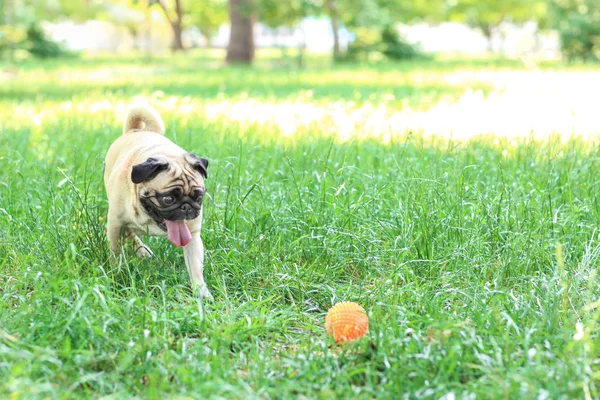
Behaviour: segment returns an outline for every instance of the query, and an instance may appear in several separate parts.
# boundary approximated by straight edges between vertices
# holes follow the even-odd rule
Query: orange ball
[[[329,335],[334,337],[335,341],[339,343],[343,341],[350,342],[365,336],[368,330],[368,317],[365,309],[358,304],[353,302],[342,302],[335,305],[328,310],[325,321],[326,329]]]

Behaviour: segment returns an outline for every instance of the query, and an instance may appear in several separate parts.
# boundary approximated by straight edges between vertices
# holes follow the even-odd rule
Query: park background
[[[600,397],[599,268],[600,106],[600,4],[597,0],[421,1],[389,0],[72,1],[1,0],[0,29],[0,397],[16,399],[55,398],[395,398],[452,399],[461,398],[588,399]],[[168,138],[210,160],[202,235],[206,250],[205,279],[216,300],[202,303],[192,293],[181,253],[162,238],[146,238],[157,258],[139,261],[130,250],[119,266],[109,266],[105,230],[107,205],[102,180],[103,156],[119,134],[128,106],[139,99],[152,103],[165,119]],[[363,304],[370,317],[369,335],[354,343],[336,345],[323,328],[325,311],[341,300]]]

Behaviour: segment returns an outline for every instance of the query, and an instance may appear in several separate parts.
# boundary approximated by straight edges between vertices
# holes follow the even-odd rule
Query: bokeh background
[[[594,64],[600,57],[600,2],[593,0],[513,0],[501,2],[482,0],[434,0],[430,1],[350,0],[306,1],[238,0],[232,1],[144,0],[82,1],[60,0],[1,0],[0,52],[3,58],[2,81],[8,101],[36,94],[38,99],[53,96],[52,101],[92,100],[91,92],[104,97],[104,108],[111,107],[120,118],[124,104],[139,96],[156,100],[173,96],[169,103],[194,103],[194,109],[210,118],[225,118],[244,123],[274,124],[283,135],[292,135],[302,127],[325,121],[343,138],[376,134],[386,139],[409,130],[464,138],[492,132],[497,135],[546,137],[554,133],[591,136],[597,133],[596,102],[600,84]],[[233,69],[226,66],[253,65],[254,69]]]
[[[514,0],[499,2],[488,0],[433,0],[429,1],[383,0],[296,0],[285,2],[269,0],[211,0],[201,1],[179,0],[47,0],[1,0],[0,5],[1,13],[0,49],[4,58],[17,60],[29,57],[49,58],[72,52],[127,54],[137,51],[152,55],[195,49],[227,49],[227,61],[252,63],[256,49],[276,48],[280,50],[280,62],[290,62],[293,57],[300,66],[306,52],[332,55],[335,61],[368,61],[409,59],[421,56],[425,53],[455,53],[480,57],[485,54],[571,60],[598,60],[600,53],[599,34],[600,5],[594,0]]]

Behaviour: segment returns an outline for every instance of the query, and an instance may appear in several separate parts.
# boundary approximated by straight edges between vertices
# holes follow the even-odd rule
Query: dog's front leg
[[[204,252],[203,243],[199,231],[192,233],[192,240],[183,248],[185,261],[192,284],[193,289],[195,289],[201,298],[206,298],[211,299],[213,298],[204,280],[203,272],[204,258]]]

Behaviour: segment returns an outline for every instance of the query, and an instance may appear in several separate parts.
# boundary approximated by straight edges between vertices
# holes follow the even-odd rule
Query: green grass
[[[395,94],[390,107],[429,107],[442,98],[458,96],[467,88],[444,83],[445,74],[493,65],[429,62],[399,66],[316,68],[305,70],[207,68],[193,58],[172,61],[68,61],[5,67],[0,97],[0,397],[18,399],[51,398],[362,398],[411,398],[436,399],[453,392],[456,398],[579,398],[600,396],[598,300],[600,151],[589,141],[551,138],[543,142],[499,140],[483,137],[466,142],[424,138],[411,131],[384,144],[376,138],[338,142],[332,134],[309,127],[300,135],[285,138],[271,125],[244,126],[226,119],[207,119],[201,108],[205,102],[254,98],[267,102],[294,101],[310,88],[315,96],[305,101],[326,106],[331,101],[380,102],[385,93]],[[206,251],[206,279],[216,301],[200,304],[192,295],[181,252],[159,237],[147,239],[158,259],[139,262],[131,252],[123,265],[111,268],[104,233],[106,202],[102,180],[102,160],[109,145],[120,133],[121,122],[112,107],[140,93],[153,98],[163,109],[169,136],[186,148],[211,159],[203,234]],[[333,345],[324,331],[324,314],[333,303],[347,300],[359,302],[369,311],[370,329],[367,338],[346,346]],[[170,101],[197,106],[190,115],[166,106]],[[89,105],[107,100],[108,105],[95,111]],[[107,76],[97,72],[115,65]]]
[[[17,67],[6,67],[0,100],[13,103],[27,103],[33,100],[44,101],[121,99],[141,93],[163,92],[166,96],[189,97],[206,100],[226,97],[232,100],[249,97],[255,99],[278,101],[282,99],[295,99],[304,94],[310,88],[313,102],[329,102],[342,99],[360,104],[367,102],[380,103],[384,96],[392,95],[397,99],[403,99],[403,104],[397,101],[391,105],[430,106],[445,97],[455,100],[465,89],[445,81],[445,72],[477,70],[481,64],[474,61],[467,64],[454,61],[434,62],[412,62],[399,65],[380,65],[376,68],[350,65],[335,69],[318,63],[304,71],[293,68],[275,68],[264,62],[254,69],[232,68],[222,69],[220,60],[197,57],[177,57],[173,58],[135,59],[88,59],[68,61],[29,61]],[[504,66],[504,62],[490,63],[492,69]],[[485,90],[487,85],[473,83],[474,88]]]

